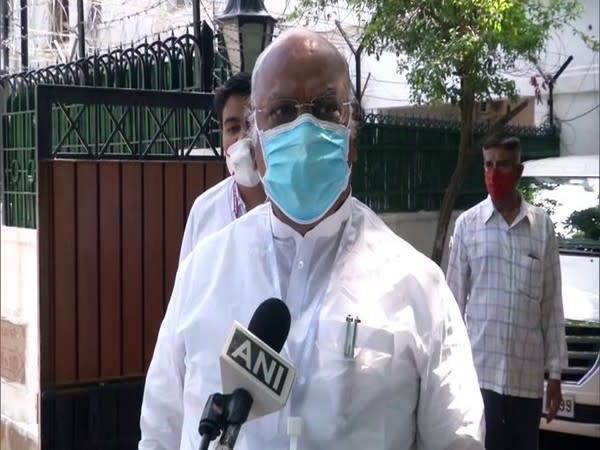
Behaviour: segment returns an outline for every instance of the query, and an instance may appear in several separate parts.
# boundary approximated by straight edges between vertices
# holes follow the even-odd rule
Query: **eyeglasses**
[[[339,102],[336,97],[321,97],[315,99],[309,103],[300,103],[294,99],[288,99],[284,98],[275,100],[267,104],[265,108],[256,109],[257,113],[261,114],[268,128],[273,128],[294,121],[298,116],[304,112],[309,112],[318,119],[336,124],[347,122],[350,114],[350,106],[351,102]]]

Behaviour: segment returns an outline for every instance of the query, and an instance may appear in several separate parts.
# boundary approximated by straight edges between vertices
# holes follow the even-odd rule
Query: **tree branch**
[[[529,100],[525,99],[515,108],[505,114],[502,118],[497,121],[484,133],[483,137],[479,139],[471,149],[471,154],[477,154],[481,149],[486,140],[490,137],[503,131],[507,124],[522,111],[527,107]]]

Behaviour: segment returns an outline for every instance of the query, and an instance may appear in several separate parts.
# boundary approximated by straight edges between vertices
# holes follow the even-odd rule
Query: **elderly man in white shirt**
[[[268,297],[283,298],[292,314],[292,325],[282,355],[296,366],[297,377],[285,409],[244,424],[235,447],[240,450],[287,449],[287,420],[303,424],[297,447],[302,450],[382,450],[445,449],[466,450],[483,448],[483,407],[466,331],[455,301],[438,267],[391,231],[372,211],[351,196],[350,173],[357,151],[350,145],[351,91],[347,63],[335,47],[318,34],[297,28],[281,34],[259,57],[253,75],[251,124],[255,127],[257,164],[269,201],[198,244],[181,266],[147,377],[142,409],[140,449],[197,449],[200,442],[198,426],[207,397],[221,390],[218,358],[234,319],[246,325],[259,304]],[[358,326],[354,355],[345,357],[346,316]]]
[[[221,124],[222,144],[227,166],[231,176],[201,194],[195,201],[188,216],[180,250],[180,263],[185,259],[199,241],[214,232],[221,229],[253,208],[265,201],[265,194],[256,169],[253,155],[251,153],[250,141],[247,137],[248,128],[246,118],[251,86],[250,74],[241,72],[231,77],[215,92],[213,112]]]
[[[486,143],[483,150],[485,179],[489,197],[460,216],[456,222],[447,274],[447,279],[466,322],[485,406],[487,450],[534,450],[538,448],[539,422],[541,417],[545,369],[549,377],[547,390],[548,422],[555,417],[561,400],[561,368],[566,367],[567,359],[558,246],[552,222],[543,209],[528,204],[516,190],[523,168],[520,159],[520,144],[518,138],[495,136]]]

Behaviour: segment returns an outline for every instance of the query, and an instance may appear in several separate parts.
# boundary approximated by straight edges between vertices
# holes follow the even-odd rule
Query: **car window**
[[[521,180],[520,190],[525,200],[532,204],[543,208],[547,211],[554,223],[561,252],[577,252],[600,254],[600,179],[594,177],[560,178],[526,177]]]

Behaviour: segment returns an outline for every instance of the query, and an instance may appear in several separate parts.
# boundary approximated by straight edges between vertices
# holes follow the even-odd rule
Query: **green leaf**
[[[322,0],[300,0],[290,17],[311,20],[323,20],[326,9],[346,8],[364,21],[362,36],[367,53],[378,55],[385,51],[398,52],[398,70],[404,72],[411,89],[411,98],[418,102],[426,101],[433,102],[454,99],[460,101],[461,80],[468,79],[475,90],[475,99],[481,99],[496,96],[515,97],[515,85],[504,75],[515,69],[515,63],[521,60],[532,61],[541,53],[552,31],[568,25],[583,12],[579,0]],[[574,30],[592,49],[598,49],[598,42],[585,33]]]

